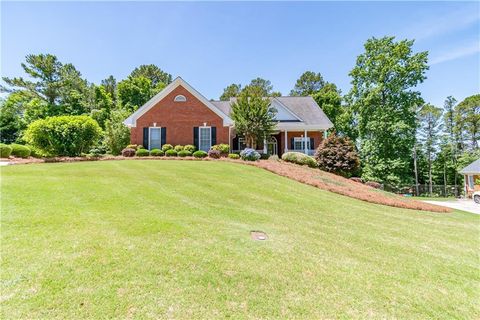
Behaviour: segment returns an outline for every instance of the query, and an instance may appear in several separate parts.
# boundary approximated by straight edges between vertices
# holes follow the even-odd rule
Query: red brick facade
[[[205,122],[207,126],[216,127],[216,144],[229,143],[229,128],[223,126],[223,119],[215,113],[183,87],[179,86],[170,93],[144,114],[136,120],[136,127],[131,128],[131,135],[130,139],[132,144],[143,145],[143,127],[153,127],[155,122],[157,127],[166,127],[166,143],[174,145],[179,145],[194,144],[193,128],[203,126]],[[175,102],[174,99],[177,95],[182,95],[186,97],[186,102]]]

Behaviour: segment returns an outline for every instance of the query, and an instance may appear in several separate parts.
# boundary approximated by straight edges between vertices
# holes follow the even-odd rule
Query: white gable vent
[[[177,95],[176,97],[175,95],[174,101],[177,102],[186,102],[186,97],[183,95]]]

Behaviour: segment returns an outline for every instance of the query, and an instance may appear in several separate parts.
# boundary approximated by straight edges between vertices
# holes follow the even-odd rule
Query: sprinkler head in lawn
[[[267,234],[261,231],[251,231],[250,233],[253,240],[263,241],[268,239]]]

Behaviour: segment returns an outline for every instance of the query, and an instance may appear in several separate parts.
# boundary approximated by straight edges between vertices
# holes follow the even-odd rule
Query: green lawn
[[[479,319],[480,271],[479,264],[480,216],[458,212],[443,214],[400,209],[366,203],[301,184],[254,167],[223,162],[201,161],[148,161],[113,161],[9,166],[2,168],[1,283],[1,318],[189,318],[409,318]],[[252,241],[250,230],[261,230],[269,235],[268,241]]]

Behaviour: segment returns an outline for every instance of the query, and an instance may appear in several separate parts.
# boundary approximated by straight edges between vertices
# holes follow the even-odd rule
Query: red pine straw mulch
[[[430,204],[410,199],[370,187],[360,183],[317,169],[310,168],[280,161],[258,161],[256,162],[248,162],[248,164],[267,170],[274,173],[297,181],[306,184],[325,190],[372,203],[385,205],[394,207],[446,213],[453,211],[449,208]]]
[[[11,163],[9,164],[25,164],[34,163],[57,162],[95,161],[116,160],[181,160],[212,161],[226,161],[241,164],[251,165],[294,180],[306,184],[325,190],[372,203],[385,205],[394,207],[437,212],[452,212],[450,208],[430,204],[410,199],[369,187],[363,184],[320,170],[281,161],[275,161],[265,160],[252,162],[222,158],[217,160],[208,158],[198,159],[191,157],[135,157],[109,156],[100,158],[78,157],[63,157],[36,159],[31,157],[24,159],[11,157],[8,159],[0,159]]]

